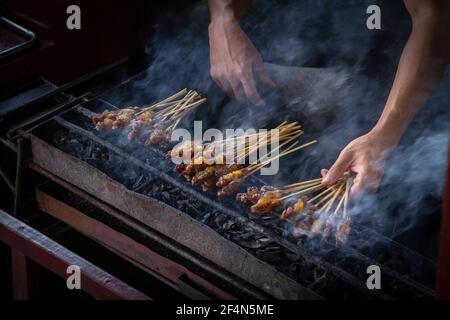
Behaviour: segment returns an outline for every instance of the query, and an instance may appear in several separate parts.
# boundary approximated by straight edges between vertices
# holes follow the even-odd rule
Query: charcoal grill
[[[359,299],[430,299],[434,297],[436,266],[433,261],[365,226],[353,223],[350,239],[346,245],[338,249],[331,240],[310,240],[293,236],[277,218],[251,216],[247,207],[229,198],[218,200],[214,193],[206,193],[182,180],[174,173],[172,164],[164,157],[164,151],[156,147],[144,147],[134,142],[129,142],[122,134],[96,131],[90,120],[93,114],[122,107],[112,98],[111,92],[128,93],[127,84],[132,81],[130,74],[146,68],[147,56],[141,61],[137,59],[118,59],[111,67],[101,68],[74,81],[59,85],[42,78],[21,89],[24,93],[7,96],[7,114],[0,114],[1,147],[17,156],[15,180],[0,166],[1,177],[14,194],[14,214],[24,221],[30,221],[29,212],[50,216],[91,239],[125,261],[162,282],[187,297],[197,299],[327,299],[336,298]],[[368,290],[366,268],[371,265],[377,265],[381,268],[382,290]],[[260,185],[265,183],[257,177],[251,177],[247,185]],[[138,73],[132,79],[146,78]]]
[[[9,131],[9,137],[24,139],[23,150],[29,168],[47,178],[48,182],[35,186],[36,205],[40,210],[66,223],[147,272],[155,275],[186,295],[195,298],[246,298],[309,299],[341,297],[359,299],[432,298],[434,279],[427,276],[436,272],[432,261],[385,237],[366,227],[355,225],[348,245],[337,250],[332,242],[321,241],[319,249],[316,242],[292,237],[276,219],[251,216],[246,208],[230,199],[218,200],[214,193],[205,193],[178,178],[173,171],[173,165],[164,156],[164,152],[156,147],[145,148],[115,133],[96,131],[91,122],[91,116],[104,110],[118,108],[101,95],[83,95],[79,98],[72,97],[68,103],[68,109],[55,116]],[[366,285],[367,267],[372,264],[379,265],[382,272],[383,290],[369,290]],[[258,178],[251,178],[250,184],[262,184]],[[374,242],[379,247],[372,251]],[[418,269],[426,272],[417,274]]]

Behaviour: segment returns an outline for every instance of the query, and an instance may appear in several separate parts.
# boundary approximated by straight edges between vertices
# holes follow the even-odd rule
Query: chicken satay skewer
[[[337,224],[336,235],[336,247],[340,247],[344,241],[345,242],[347,240],[350,233],[350,220],[348,216],[347,209],[349,196],[349,192],[351,183],[350,179],[347,179],[346,184],[346,188],[344,196],[344,211],[342,217],[338,225]]]
[[[322,232],[323,234],[323,228],[324,224],[328,221],[329,217],[329,212],[339,195],[340,195],[343,188],[345,184],[340,184],[338,188],[331,198],[323,207],[319,209],[319,212],[322,211],[323,215],[318,217],[313,223],[308,237],[313,238]]]

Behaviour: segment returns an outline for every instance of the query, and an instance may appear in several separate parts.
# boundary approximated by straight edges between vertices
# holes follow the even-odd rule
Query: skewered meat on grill
[[[259,188],[255,186],[252,186],[247,189],[247,192],[243,193],[238,193],[236,196],[236,200],[237,200],[243,203],[255,204],[259,199],[261,195]]]
[[[159,128],[155,128],[150,134],[145,142],[146,147],[147,146],[150,145],[154,145],[163,143],[163,142],[168,140],[166,133],[163,129]]]
[[[113,111],[105,111],[98,115],[93,115],[92,120],[95,125],[97,130],[117,130],[125,128],[129,129],[128,138],[130,140],[138,139],[144,131],[150,133],[145,140],[138,140],[146,145],[156,145],[165,146],[169,144],[172,131],[176,128],[180,121],[187,113],[203,104],[207,100],[203,98],[195,91],[184,89],[160,102],[158,102],[144,108],[130,106],[126,108]]]
[[[93,116],[92,119],[93,123],[96,125],[96,129],[100,131],[108,129],[116,130],[124,127],[128,125],[131,121],[133,116],[139,109],[138,107],[126,107],[128,108],[120,109],[115,111],[111,111],[107,110],[98,115]]]
[[[286,220],[293,215],[300,212],[305,208],[306,200],[305,198],[301,198],[296,201],[294,205],[287,207],[282,213],[280,219],[282,220]]]
[[[205,192],[214,190],[217,179],[216,177],[212,177],[202,183],[202,190]]]
[[[340,222],[337,227],[336,234],[336,246],[339,247],[347,240],[350,232],[350,220],[348,216],[343,218]]]
[[[117,116],[112,126],[112,130],[116,130],[124,127],[130,124],[131,120],[132,120],[133,116],[139,109],[138,107],[128,107],[124,109],[120,109],[117,113]]]
[[[317,236],[321,233],[326,221],[326,217],[322,216],[320,216],[316,219],[315,219],[311,226],[310,232],[309,235],[310,238],[313,238]]]
[[[107,110],[98,115],[92,116],[92,120],[96,127],[96,130],[100,131],[105,130],[109,128],[112,128],[113,123],[116,119],[117,115],[116,112]]]
[[[293,222],[294,226],[294,228],[293,232],[294,236],[304,235],[308,235],[312,227],[312,226],[316,219],[315,215],[315,211],[310,208],[303,211],[302,215],[301,215]]]
[[[331,234],[333,232],[334,226],[334,220],[335,220],[333,216],[332,216],[328,218],[323,229],[322,234],[322,235],[324,238],[328,238]]]
[[[245,176],[246,170],[244,167],[243,169],[241,169],[235,170],[231,172],[221,176],[218,181],[216,185],[217,187],[222,188],[226,187],[229,184],[233,181],[240,179]]]
[[[217,167],[216,166],[215,175],[216,177],[220,177],[227,174],[239,169],[240,165],[235,163],[231,163],[233,164],[221,165]]]
[[[210,166],[205,169],[197,172],[192,179],[191,182],[194,185],[200,182],[206,181],[207,180],[212,177],[215,177],[215,166]]]
[[[282,206],[282,201],[278,199],[280,198],[275,197],[271,197],[266,195],[262,197],[252,206],[251,207],[251,212],[253,213],[266,214],[271,214],[274,210]]]
[[[166,157],[170,159],[170,158],[175,157],[184,158],[184,152],[190,152],[189,156],[186,155],[188,159],[194,159],[197,154],[201,154],[203,150],[203,145],[200,143],[193,141],[186,141],[178,145],[171,150],[166,153]]]
[[[147,110],[140,114],[137,118],[132,120],[130,124],[131,130],[128,135],[128,140],[133,140],[139,137],[142,133],[143,129],[150,126],[153,120],[154,116],[154,112],[150,111],[152,110]]]
[[[277,197],[281,196],[279,190],[274,187],[266,185],[263,185],[260,190],[258,187],[252,186],[248,188],[246,193],[238,193],[236,196],[236,200],[237,200],[244,203],[253,204],[257,203],[257,202],[262,196],[266,195],[270,197]]]
[[[230,195],[234,193],[238,190],[241,185],[243,181],[242,179],[238,179],[234,180],[229,183],[220,190],[218,191],[217,196],[221,198],[225,196]]]

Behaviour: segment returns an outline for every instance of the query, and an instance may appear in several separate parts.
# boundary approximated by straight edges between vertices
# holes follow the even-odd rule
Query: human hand
[[[225,21],[212,21],[209,27],[210,50],[211,76],[216,83],[231,97],[235,98],[241,101],[248,100],[255,105],[262,106],[264,102],[257,91],[256,86],[256,82],[254,76],[257,75],[260,82],[270,89],[275,89],[276,85],[270,78],[264,66],[262,58],[260,54],[240,27],[237,21],[231,20]]]
[[[385,161],[393,146],[385,142],[385,138],[372,133],[368,133],[350,142],[341,152],[338,158],[329,170],[323,168],[321,172],[323,178],[323,184],[329,186],[334,184],[348,171],[352,172],[356,174],[350,192],[350,196],[354,197],[358,197],[364,192],[368,192],[372,193],[377,191],[383,174]]]

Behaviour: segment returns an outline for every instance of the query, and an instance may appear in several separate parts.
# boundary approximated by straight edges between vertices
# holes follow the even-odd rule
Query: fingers
[[[327,174],[329,170],[327,169],[321,169],[320,173],[323,179],[324,177],[325,179],[325,177]]]
[[[264,101],[259,94],[256,87],[256,83],[253,77],[253,71],[251,67],[245,66],[237,66],[231,71],[224,71],[215,69],[211,69],[211,77],[217,84],[227,95],[240,101],[244,101],[246,99],[254,105],[259,106],[265,105]],[[272,89],[277,87],[269,77],[261,62],[262,67],[255,70],[263,84]]]
[[[253,104],[257,106],[263,106],[264,102],[258,93],[256,87],[256,83],[252,76],[251,70],[249,70],[244,73],[246,74],[241,74],[241,78],[240,79],[246,96],[249,101]]]
[[[238,100],[240,101],[244,101],[246,97],[245,97],[240,81],[240,79],[235,76],[231,76],[228,82],[229,82],[230,85],[233,92],[233,96]]]
[[[215,68],[211,68],[211,72],[210,73],[211,77],[216,83],[226,94],[232,98],[234,98],[234,93],[230,83],[227,79],[225,71],[221,69],[223,68],[213,67]]]
[[[255,65],[255,72],[258,76],[259,79],[263,85],[272,90],[275,90],[277,87],[277,85],[273,82],[268,73],[262,61],[260,61],[256,64]]]
[[[332,185],[338,181],[348,169],[350,167],[352,158],[351,153],[344,149],[341,153],[336,161],[333,165],[328,171],[322,182],[323,184],[328,186]]]
[[[350,196],[353,198],[358,198],[364,193],[373,193],[377,192],[381,181],[382,173],[368,166],[361,169],[357,174],[354,180],[353,179],[353,184],[350,191]]]

